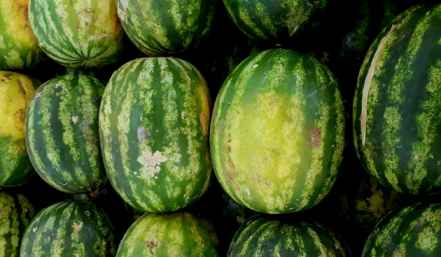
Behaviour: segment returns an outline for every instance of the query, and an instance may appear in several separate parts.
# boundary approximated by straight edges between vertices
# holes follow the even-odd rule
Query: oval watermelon
[[[30,68],[38,64],[42,56],[38,43],[31,29],[28,18],[28,0],[0,0],[0,70],[17,69]]]
[[[184,207],[198,198],[206,191],[211,172],[208,144],[210,109],[209,93],[204,79],[194,66],[187,62],[176,58],[144,58],[131,61],[123,66],[113,74],[106,88],[100,110],[100,136],[104,162],[110,182],[124,200],[136,209],[151,212],[165,212],[174,211]]]
[[[117,15],[116,4],[115,0],[90,0],[92,1],[80,0],[73,1],[67,0],[29,0],[29,17],[32,29],[43,51],[50,57],[62,65],[69,67],[98,67],[115,62],[119,56],[122,46],[122,39],[123,33]]]
[[[337,257],[342,257],[346,256],[345,250],[333,234],[317,224],[304,222],[285,222],[260,218],[258,218],[250,221],[237,232],[233,239],[228,251],[227,257],[246,257],[303,256],[326,257],[330,256]]]
[[[380,183],[400,192],[415,194],[423,193],[441,188],[441,54],[441,3],[434,8],[422,7],[416,7],[409,10],[397,18],[376,41],[371,47],[360,72],[357,91],[354,102],[354,115],[353,119],[355,142],[361,160],[368,171],[378,179]]]
[[[114,256],[115,249],[112,228],[108,218],[105,213],[90,202],[76,201],[65,201],[50,206],[40,212],[32,221],[28,227],[22,239],[22,243],[20,249],[20,257],[50,257],[60,256],[65,257],[69,256],[84,257],[105,257]]]
[[[53,187],[67,193],[79,193],[90,192],[98,189],[107,181],[101,159],[99,145],[98,118],[99,106],[101,97],[105,86],[94,77],[77,72],[69,74],[55,78],[47,82],[38,89],[36,96],[31,103],[27,116],[26,144],[30,159],[39,176]]]
[[[8,194],[4,192],[0,192],[0,256],[7,257],[17,257],[19,253],[20,242],[25,229],[28,225],[34,214],[34,210],[27,198],[19,194]]]
[[[148,55],[167,55],[184,51],[195,45],[205,36],[212,26],[216,1],[212,0],[163,0],[159,1],[155,0],[118,0],[118,15],[125,31],[133,43],[143,52]]]
[[[285,213],[299,211],[314,206],[329,192],[334,182],[341,159],[344,142],[344,118],[342,101],[334,78],[330,71],[313,58],[289,50],[273,49],[248,58],[237,67],[226,80],[216,100],[211,127],[211,154],[217,178],[227,193],[237,202],[255,211],[269,213]]]
[[[391,215],[380,222],[369,237],[365,245],[362,256],[365,257],[387,257],[391,256],[408,257],[437,257],[441,256],[441,203],[435,203],[431,204],[423,203],[419,203],[415,205],[407,207],[395,214]]]
[[[25,144],[25,118],[26,110],[33,97],[35,92],[34,87],[34,82],[27,76],[17,73],[4,71],[0,71],[0,161],[0,186],[14,186],[24,183],[30,173],[32,168],[26,153]]]
[[[315,1],[305,0],[285,0],[279,1],[257,0],[223,0],[224,4],[230,15],[233,21],[240,30],[250,38],[255,40],[281,42],[285,41],[291,37],[302,28],[317,11],[325,8],[328,0],[319,0]]]
[[[129,228],[119,246],[116,257],[169,257],[173,256],[186,257],[214,257],[219,256],[216,251],[217,243],[217,238],[211,226],[202,220],[197,219],[188,213],[177,213],[166,215],[146,215],[140,218]]]

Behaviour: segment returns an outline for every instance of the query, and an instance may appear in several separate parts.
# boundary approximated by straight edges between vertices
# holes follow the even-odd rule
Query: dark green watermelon
[[[103,257],[109,257],[114,256],[115,249],[114,242],[113,230],[107,215],[100,209],[96,207],[93,203],[85,201],[65,201],[50,206],[41,211],[32,221],[28,227],[23,237],[20,252],[20,257]]]
[[[303,0],[283,0],[279,1],[265,0],[223,0],[224,4],[236,26],[245,34],[249,37],[255,40],[278,42],[282,42],[287,40],[303,27],[316,12],[326,7],[328,0],[319,0],[315,1]]]
[[[104,85],[94,77],[78,72],[73,72],[48,81],[39,88],[35,97],[31,103],[27,114],[26,131],[26,141],[28,153],[32,163],[40,177],[53,187],[63,192],[70,193],[83,193],[96,191],[105,184],[106,180],[105,172],[101,159],[99,144],[98,119],[98,114],[101,97],[104,90]]]
[[[441,49],[441,3],[433,7],[419,6],[410,9],[395,19],[392,23],[371,47],[360,72],[357,91],[354,102],[354,114],[353,119],[355,142],[361,161],[366,168],[380,183],[397,191],[405,193],[418,194],[441,189]]]
[[[418,204],[407,207],[381,221],[369,237],[364,248],[362,256],[367,257],[437,257],[441,256],[441,203],[435,203],[431,204],[423,203]]]
[[[157,56],[166,55],[182,52],[196,45],[209,31],[212,25],[216,4],[216,0],[163,0],[159,1],[155,0],[118,0],[118,15],[125,31],[133,43],[143,52],[148,55],[153,55]]]
[[[229,248],[227,257],[277,257],[299,256],[330,257],[346,257],[346,252],[342,245],[332,233],[319,225],[314,223],[302,222],[285,222],[261,218],[257,218],[249,222],[237,232]]]

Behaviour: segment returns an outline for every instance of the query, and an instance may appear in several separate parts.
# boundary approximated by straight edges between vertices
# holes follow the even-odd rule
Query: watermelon
[[[258,41],[283,42],[289,39],[305,25],[315,13],[325,8],[328,0],[319,0],[315,1],[305,0],[286,0],[280,1],[258,0],[223,0],[225,6],[231,18],[239,29],[246,35],[252,39]]]
[[[75,1],[67,0],[29,0],[29,17],[32,29],[42,50],[50,57],[62,65],[69,67],[97,67],[116,62],[122,49],[122,39],[123,33],[117,15],[116,4],[115,0],[79,0]]]
[[[20,251],[20,257],[50,257],[60,256],[65,257],[69,256],[82,257],[105,257],[114,256],[115,249],[114,238],[112,231],[112,226],[106,214],[91,202],[67,200],[67,201],[54,204],[44,209],[37,214],[28,227],[23,236]]]
[[[335,79],[329,70],[312,57],[283,49],[273,49],[262,52],[243,61],[227,78],[216,100],[211,127],[211,155],[216,175],[224,189],[235,201],[255,211],[274,214],[294,212],[309,208],[319,203],[330,190],[336,178],[338,167],[341,161],[344,144],[344,118],[342,101]]]
[[[130,39],[141,51],[148,55],[158,56],[159,55],[167,55],[182,52],[196,45],[208,32],[211,28],[216,4],[216,0],[163,0],[159,1],[155,0],[118,0],[118,15],[121,21],[122,26]]]
[[[78,72],[73,72],[48,81],[40,87],[30,105],[27,117],[26,128],[26,144],[30,159],[39,176],[53,187],[66,193],[83,193],[98,190],[106,181],[106,177],[100,154],[98,123],[98,115],[101,96],[104,90],[104,85],[94,77]]]
[[[217,245],[217,238],[210,224],[198,219],[187,213],[177,213],[165,215],[145,215],[141,217],[129,228],[119,246],[116,257],[170,257],[174,256],[185,257],[214,257],[219,256],[216,249]]]
[[[0,0],[0,70],[21,69],[34,67],[41,59],[42,55],[36,38],[31,29],[28,18],[28,0]]]
[[[17,73],[4,71],[0,71],[0,161],[0,186],[12,186],[19,185],[25,182],[32,168],[26,153],[25,144],[25,118],[26,110],[34,95],[34,82],[27,76]]]
[[[398,17],[385,30],[371,47],[360,72],[353,110],[354,139],[360,159],[367,170],[382,184],[399,192],[414,194],[420,194],[441,188],[441,42],[441,3],[431,8],[420,6],[412,8]]]
[[[100,136],[104,162],[110,182],[123,199],[135,209],[150,212],[169,212],[183,208],[201,196],[206,190],[210,179],[211,169],[208,146],[209,123],[211,106],[208,89],[204,79],[195,67],[186,61],[176,58],[154,57],[137,59],[125,64],[113,74],[105,90],[100,110]]]
[[[34,215],[34,209],[26,197],[20,194],[9,194],[4,192],[0,192],[0,256],[7,257],[18,257],[20,244],[21,239],[25,229]]]
[[[391,256],[396,257],[437,257],[441,256],[441,203],[436,203],[428,204],[423,202],[407,207],[394,214],[390,215],[381,221],[370,235],[363,250],[362,257],[387,257]]]
[[[261,218],[257,218],[250,221],[241,228],[239,230],[234,237],[228,251],[227,257],[262,257],[289,256],[340,257],[346,256],[345,251],[341,244],[332,233],[315,223],[300,221],[293,222],[276,220]]]

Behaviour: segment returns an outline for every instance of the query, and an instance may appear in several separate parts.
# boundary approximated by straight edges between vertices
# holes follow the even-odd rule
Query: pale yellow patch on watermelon
[[[25,120],[26,110],[35,93],[32,81],[27,77],[18,73],[6,72],[0,72],[0,136],[5,137],[10,137],[15,140],[24,138],[25,128],[24,124]]]

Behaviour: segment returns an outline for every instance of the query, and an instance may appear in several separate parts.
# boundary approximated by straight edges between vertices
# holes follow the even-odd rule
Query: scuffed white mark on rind
[[[140,127],[138,127],[137,132],[137,137],[139,142],[141,143],[145,142],[145,141],[148,137],[148,132],[144,129],[146,128]]]
[[[123,21],[125,20],[127,16],[127,12],[129,3],[128,4],[129,0],[119,0],[118,3],[118,15],[122,22]]]
[[[360,124],[362,141],[362,145],[365,145],[366,140],[367,128],[367,124],[368,100],[370,87],[375,74],[375,71],[377,67],[379,60],[383,53],[385,48],[385,44],[387,39],[386,35],[380,42],[378,46],[369,68],[367,75],[365,79],[363,88],[362,97],[362,102],[360,120]],[[394,26],[392,26],[391,31],[394,31]]]
[[[73,124],[77,124],[79,120],[79,117],[77,116],[72,116],[71,119]]]
[[[150,150],[146,149],[147,150],[142,151],[141,155],[139,156],[137,160],[142,166],[142,176],[149,179],[152,178],[156,178],[160,171],[161,165],[163,163],[168,160],[161,152],[157,151],[156,150],[153,154]]]

